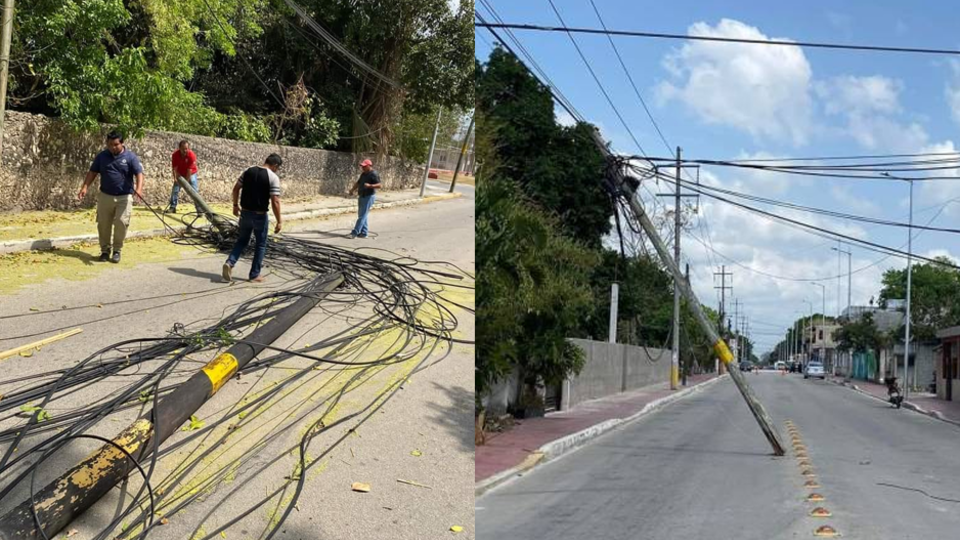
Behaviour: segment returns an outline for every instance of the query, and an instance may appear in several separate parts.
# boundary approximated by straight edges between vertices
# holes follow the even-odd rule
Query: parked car
[[[817,377],[825,380],[825,372],[822,363],[814,361],[810,361],[807,365],[804,371],[804,378]]]
[[[778,371],[782,371],[786,369],[786,363],[782,361],[777,361],[775,364],[774,369]]]

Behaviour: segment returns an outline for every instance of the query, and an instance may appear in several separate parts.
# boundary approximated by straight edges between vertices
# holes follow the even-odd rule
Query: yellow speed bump
[[[814,477],[816,476],[815,472],[811,469],[804,469],[801,473],[802,476],[809,477]]]
[[[816,507],[810,512],[810,516],[815,517],[831,517],[832,513],[824,507]]]
[[[814,536],[823,537],[836,537],[840,536],[836,529],[830,526],[825,525],[817,528],[814,532]]]
[[[808,460],[802,460],[798,462],[798,466],[802,467],[800,468],[807,467],[811,467],[812,465],[810,461]]]
[[[811,488],[817,488],[821,487],[819,483],[815,480],[813,479],[809,479],[804,483],[804,487]]]
[[[796,458],[799,459],[806,459],[809,457],[806,451],[797,451],[796,454]]]
[[[825,500],[824,496],[818,493],[811,493],[806,499],[806,501],[811,502],[821,502]]]

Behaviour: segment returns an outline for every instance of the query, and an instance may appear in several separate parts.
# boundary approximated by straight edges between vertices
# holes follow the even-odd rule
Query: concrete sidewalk
[[[0,254],[34,250],[45,250],[68,247],[81,242],[97,241],[95,208],[72,211],[33,211],[0,214]],[[150,237],[171,234],[170,227],[175,231],[184,230],[189,222],[198,227],[208,225],[205,219],[196,219],[186,214],[194,211],[193,205],[185,201],[180,204],[179,214],[163,214],[163,220],[170,228],[161,225],[152,211],[141,203],[134,206],[134,211],[128,231],[128,238]],[[285,221],[293,221],[335,215],[349,214],[357,211],[357,201],[353,197],[319,196],[314,199],[283,203],[282,213]],[[449,193],[429,185],[423,199],[419,198],[419,188],[378,193],[373,210],[412,205],[460,197],[461,193]],[[228,215],[232,212],[230,204],[211,204],[214,211]],[[163,207],[153,207],[155,211],[162,213]]]
[[[549,414],[545,417],[518,421],[514,427],[506,432],[489,434],[485,445],[476,447],[475,458],[475,471],[476,493],[478,495],[534,467],[542,461],[560,455],[621,424],[639,417],[691,392],[699,390],[720,379],[713,374],[688,377],[688,385],[680,390],[670,391],[668,382],[583,403],[573,409]]]
[[[947,401],[937,398],[934,394],[924,393],[911,393],[901,406],[940,420],[960,426],[960,401]],[[830,378],[835,383],[850,387],[860,392],[884,401],[888,399],[887,386],[872,382],[852,379],[848,381],[842,378]]]

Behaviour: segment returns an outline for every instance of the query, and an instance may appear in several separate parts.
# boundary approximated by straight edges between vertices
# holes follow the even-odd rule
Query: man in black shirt
[[[230,255],[222,269],[222,277],[227,282],[232,281],[232,270],[249,242],[251,234],[255,237],[255,250],[249,276],[251,282],[261,282],[265,279],[260,276],[261,269],[266,250],[269,220],[267,210],[271,206],[276,219],[275,234],[280,233],[282,226],[280,200],[280,182],[276,174],[282,163],[281,157],[275,153],[266,158],[264,165],[252,167],[246,170],[237,181],[232,191],[233,205],[233,214],[240,217],[238,238]]]
[[[368,234],[368,215],[374,203],[375,197],[375,190],[381,187],[381,185],[378,173],[373,168],[371,159],[366,159],[361,162],[361,167],[363,172],[358,180],[349,191],[350,196],[359,190],[358,207],[358,219],[355,226],[348,237],[352,238],[367,238]]]

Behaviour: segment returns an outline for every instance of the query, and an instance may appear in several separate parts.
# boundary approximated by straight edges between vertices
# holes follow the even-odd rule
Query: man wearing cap
[[[93,161],[78,194],[78,199],[82,201],[86,196],[88,188],[99,175],[100,179],[97,203],[97,214],[98,234],[101,253],[99,260],[103,262],[109,261],[120,263],[121,253],[131,216],[134,196],[142,198],[144,178],[142,166],[137,156],[125,147],[123,137],[113,130],[106,137],[106,149],[100,152]],[[111,231],[113,252],[111,258]]]
[[[190,148],[190,144],[186,139],[179,141],[178,148],[172,155],[173,187],[167,212],[176,214],[180,189],[177,179],[179,177],[190,183],[194,191],[198,191],[198,180],[197,175],[198,171],[196,154]]]
[[[350,190],[348,194],[352,195],[359,190],[358,207],[358,219],[355,226],[349,235],[349,238],[367,238],[368,234],[368,215],[374,203],[375,197],[375,190],[381,187],[381,185],[378,173],[373,169],[373,165],[371,159],[364,159],[361,163],[362,173],[357,181]]]
[[[276,221],[274,232],[278,234],[282,228],[280,197],[280,182],[276,173],[282,164],[281,156],[277,154],[270,154],[262,165],[249,168],[237,180],[232,193],[234,215],[240,217],[238,238],[229,257],[222,267],[222,276],[225,282],[232,282],[232,270],[247,246],[252,234],[255,238],[255,249],[249,275],[249,281],[258,283],[264,280],[260,275],[262,263],[266,252],[269,221],[268,209],[272,208]]]

